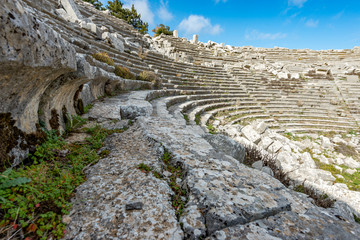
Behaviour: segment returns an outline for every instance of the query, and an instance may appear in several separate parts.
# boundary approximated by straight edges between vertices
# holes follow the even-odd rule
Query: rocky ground
[[[285,187],[281,182],[266,173],[242,164],[245,153],[244,147],[235,141],[221,134],[216,135],[206,134],[198,125],[187,125],[183,117],[179,112],[169,113],[166,108],[166,102],[160,98],[153,101],[151,105],[145,99],[149,92],[135,92],[119,99],[120,112],[136,119],[135,124],[124,133],[111,135],[106,146],[112,153],[87,171],[88,180],[77,189],[73,210],[64,218],[68,223],[66,239],[255,239],[357,239],[360,233],[349,206],[338,200],[334,207],[326,209],[316,206],[308,196]],[[116,98],[98,104],[90,111],[89,117],[94,116],[109,102],[117,102]],[[184,196],[178,195],[173,185],[179,187]],[[174,196],[180,199],[178,206],[174,204]],[[164,161],[164,155],[171,154],[168,162]],[[176,170],[181,172],[175,176]]]

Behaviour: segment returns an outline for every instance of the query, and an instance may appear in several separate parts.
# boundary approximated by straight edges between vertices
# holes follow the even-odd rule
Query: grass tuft
[[[95,53],[91,56],[94,58],[99,61],[103,62],[109,65],[114,66],[114,61],[107,53],[103,52],[97,52],[99,53]]]
[[[115,67],[114,73],[118,76],[123,77],[121,78],[127,79],[136,80],[136,76],[133,73],[132,74],[128,68],[117,65]]]

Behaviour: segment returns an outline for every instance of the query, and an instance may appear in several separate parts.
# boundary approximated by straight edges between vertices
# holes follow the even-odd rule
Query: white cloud
[[[308,1],[309,0],[288,0],[288,5],[291,6],[295,6],[301,8],[303,7],[304,3]]]
[[[154,14],[150,8],[150,4],[149,4],[148,0],[125,0],[124,3],[125,3],[124,6],[126,8],[131,9],[131,7],[134,3],[134,6],[137,11],[137,12],[141,14],[141,19],[144,21],[150,23],[148,24],[153,24],[154,22]]]
[[[158,11],[157,12],[158,17],[163,21],[168,21],[172,20],[174,16],[172,14],[168,9],[168,2],[167,0],[164,4],[164,2],[165,1],[161,0],[161,5]]]
[[[248,40],[275,40],[285,38],[287,37],[287,34],[285,33],[263,33],[256,30],[253,30],[249,33],[248,31],[245,35],[245,39]]]
[[[202,32],[214,35],[216,35],[223,31],[223,30],[219,24],[213,25],[211,23],[210,19],[203,16],[197,15],[191,15],[187,18],[183,19],[179,25],[179,30],[183,30],[187,34],[198,34]]]
[[[343,10],[337,14],[335,16],[334,15],[332,19],[335,20],[337,20],[341,18],[345,12],[345,10]]]
[[[309,27],[316,28],[318,25],[319,24],[319,20],[316,20],[310,19],[306,21],[305,24],[308,28]]]
[[[228,1],[226,0],[215,0],[216,5],[217,4],[221,2],[226,3]]]

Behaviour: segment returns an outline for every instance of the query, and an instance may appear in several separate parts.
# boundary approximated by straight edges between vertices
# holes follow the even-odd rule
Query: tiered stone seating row
[[[277,80],[269,72],[252,72],[246,69],[233,68],[229,71],[230,75],[228,82],[209,79],[212,83],[202,78],[191,80],[187,79],[169,80],[169,88],[193,90],[195,91],[217,89],[211,96],[207,95],[206,99],[198,98],[194,99],[188,98],[183,98],[179,101],[172,101],[176,103],[169,108],[173,111],[178,108],[192,120],[197,120],[203,126],[216,119],[220,121],[222,125],[240,124],[244,125],[256,119],[262,119],[269,123],[274,130],[281,131],[306,132],[331,131],[345,132],[358,127],[355,117],[348,111],[346,103],[337,100],[340,94],[333,80],[319,80],[287,79]],[[181,51],[187,50],[186,54],[195,54],[197,46],[171,37],[166,37]],[[300,54],[305,54],[310,62],[316,59],[321,53],[307,55],[307,50]],[[224,98],[221,90],[225,94],[241,94],[236,88],[242,91],[243,96],[235,98],[230,97]],[[289,52],[285,49],[278,49],[268,55],[281,55],[281,51]],[[294,56],[299,55],[295,50],[291,51]],[[334,57],[340,55],[334,52]],[[178,97],[170,97],[175,99]]]
[[[204,126],[214,119],[219,119],[222,125],[245,124],[255,119],[260,118],[270,123],[273,128],[279,131],[346,131],[357,126],[352,114],[357,114],[356,99],[348,98],[349,112],[343,102],[336,106],[330,104],[331,100],[337,97],[337,91],[333,81],[323,80],[319,81],[289,80],[276,81],[271,74],[264,72],[252,72],[245,69],[233,68],[228,72],[221,67],[208,67],[197,64],[192,64],[177,62],[159,53],[145,49],[142,58],[137,53],[138,49],[130,46],[130,52],[120,52],[94,34],[62,19],[53,15],[51,10],[38,12],[38,16],[43,19],[57,31],[67,40],[72,43],[77,52],[87,55],[97,52],[106,52],[113,58],[116,64],[127,67],[135,74],[148,70],[157,72],[163,78],[163,85],[168,91],[179,90],[175,92],[182,95],[167,97],[169,110],[173,111],[177,109],[188,115],[191,120],[195,120]],[[98,12],[90,6],[78,1],[78,6],[82,16],[90,18],[99,26],[105,26],[127,38],[136,38],[140,45],[146,45],[138,33],[122,21]],[[209,60],[219,60],[230,63],[241,60],[240,56],[232,57],[217,57],[209,50],[179,39],[167,36],[166,37],[178,51],[194,57],[195,61]],[[293,58],[305,55],[309,61],[318,58],[319,54],[283,49],[276,49],[272,51],[258,51],[265,54],[268,59],[276,61],[284,52]],[[106,71],[112,71],[111,67],[94,60],[89,62]],[[356,91],[356,87],[339,82],[340,90],[351,87],[349,95]],[[54,6],[58,3],[54,0],[49,0]],[[337,57],[339,53],[334,53],[332,57]],[[31,1],[26,0],[30,6]],[[100,14],[104,16],[96,16]]]

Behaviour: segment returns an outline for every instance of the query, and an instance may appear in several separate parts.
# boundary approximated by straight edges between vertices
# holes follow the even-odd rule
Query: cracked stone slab
[[[77,188],[76,195],[72,201],[73,207],[69,215],[70,220],[67,226],[65,239],[155,239],[183,239],[183,233],[176,218],[174,209],[171,204],[171,196],[172,192],[166,181],[154,177],[152,173],[144,173],[137,168],[140,162],[160,171],[161,167],[157,150],[161,146],[149,141],[143,137],[143,133],[134,126],[122,134],[113,134],[107,141],[106,146],[111,152],[110,156],[101,160],[87,171],[87,181]]]
[[[330,215],[326,212],[313,207],[303,214],[299,214],[294,212],[282,212],[275,216],[245,224],[227,228],[216,232],[206,239],[209,240],[219,240],[242,239],[246,240],[261,239],[269,239],[273,240],[288,239],[292,240],[311,239],[334,239],[332,240],[342,239],[346,240],[359,239],[360,233],[360,228],[354,228],[353,224],[350,223]]]

